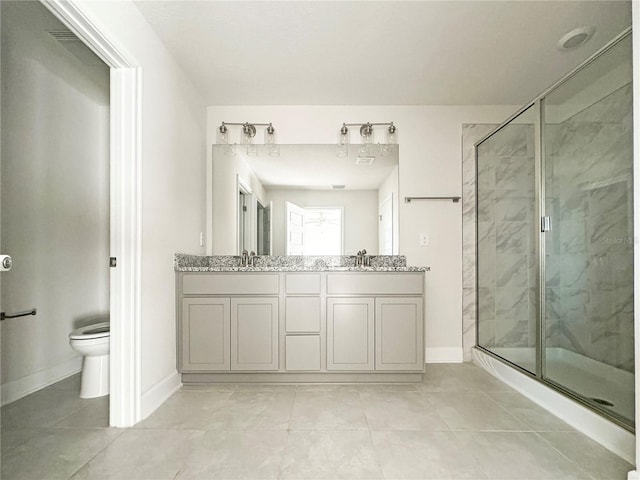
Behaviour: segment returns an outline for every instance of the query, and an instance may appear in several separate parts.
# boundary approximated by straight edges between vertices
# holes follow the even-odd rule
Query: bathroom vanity
[[[339,382],[420,381],[424,367],[424,278],[427,268],[407,267],[403,256],[371,257],[372,267],[356,267],[347,265],[354,257],[259,257],[255,267],[238,267],[238,257],[207,257],[176,255],[177,299],[177,364],[184,383],[229,382]]]

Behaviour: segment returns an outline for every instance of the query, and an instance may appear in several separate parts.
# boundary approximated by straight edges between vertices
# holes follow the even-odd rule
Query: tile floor
[[[300,385],[296,386],[222,385],[207,387],[184,387],[151,416],[131,429],[108,429],[107,399],[85,400],[78,399],[79,381],[77,375],[1,408],[1,479],[118,479],[362,479],[582,479],[623,480],[633,467],[475,366],[468,364],[450,365],[428,365],[424,383],[406,385]]]

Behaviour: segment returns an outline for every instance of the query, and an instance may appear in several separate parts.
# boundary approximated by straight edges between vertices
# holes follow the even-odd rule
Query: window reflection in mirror
[[[269,156],[265,145],[256,145],[258,156],[249,156],[242,145],[212,145],[212,177],[209,210],[211,217],[209,236],[213,242],[209,254],[218,255],[239,255],[243,247],[260,255],[352,255],[365,248],[371,254],[398,254],[398,145],[370,145],[365,159],[359,145],[349,145],[349,156],[337,157],[337,144],[321,145],[280,145],[280,157]],[[288,204],[293,204],[310,213],[307,227],[302,214],[298,232],[290,225]],[[329,208],[340,210],[340,222],[336,220],[336,213],[331,214]],[[323,240],[306,241],[310,235]]]

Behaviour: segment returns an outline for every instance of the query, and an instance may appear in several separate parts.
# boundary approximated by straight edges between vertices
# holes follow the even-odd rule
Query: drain
[[[599,398],[591,397],[591,400],[600,405],[608,407],[613,407],[614,405],[613,403],[607,400]]]

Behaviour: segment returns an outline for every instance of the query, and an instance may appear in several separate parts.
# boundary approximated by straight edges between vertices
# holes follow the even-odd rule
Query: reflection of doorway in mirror
[[[393,255],[393,193],[386,197],[379,206],[379,255]]]
[[[304,252],[305,255],[342,255],[343,251],[343,207],[309,207],[305,209],[304,226],[304,239],[305,237]]]
[[[269,202],[267,205],[263,205],[261,201],[257,201],[257,255],[272,255],[272,214],[273,210],[272,205],[273,202]]]
[[[287,201],[287,255],[343,255],[343,227],[344,207],[311,207],[303,208]]]
[[[241,254],[244,250],[253,251],[257,251],[257,234],[256,229],[257,223],[256,219],[257,211],[257,197],[252,192],[247,181],[246,182],[237,175],[237,189],[238,193],[237,202],[237,236],[238,254]]]
[[[248,214],[248,206],[247,195],[244,191],[239,191],[238,202],[238,229],[239,253],[247,249],[245,231],[246,233],[246,225]]]
[[[302,207],[290,202],[286,202],[287,228],[287,246],[286,255],[304,255],[304,217],[305,211]]]

